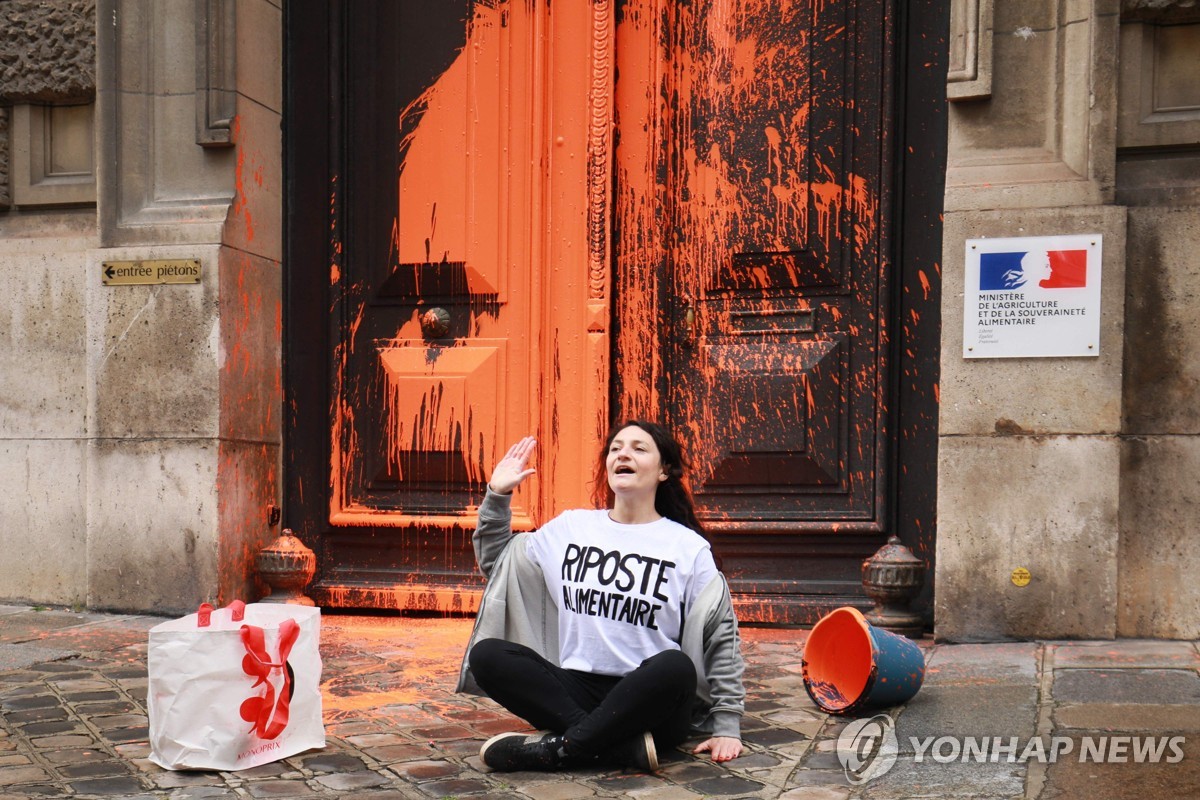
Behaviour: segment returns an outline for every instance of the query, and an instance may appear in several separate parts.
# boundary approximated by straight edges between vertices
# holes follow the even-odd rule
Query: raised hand
[[[530,435],[511,446],[505,455],[494,467],[488,487],[496,494],[509,494],[527,478],[537,470],[527,466],[536,447],[536,439]]]

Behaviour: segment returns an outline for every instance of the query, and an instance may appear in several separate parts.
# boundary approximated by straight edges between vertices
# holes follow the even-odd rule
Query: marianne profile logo
[[[1087,288],[1087,250],[1030,250],[1026,251],[980,253],[979,259],[979,291],[1010,291],[1020,289],[1070,289]]]
[[[855,720],[846,725],[839,735],[836,746],[837,756],[844,769],[848,782],[854,785],[863,784],[888,772],[894,765],[897,759],[898,747],[894,721],[887,714],[879,714],[869,718]]]

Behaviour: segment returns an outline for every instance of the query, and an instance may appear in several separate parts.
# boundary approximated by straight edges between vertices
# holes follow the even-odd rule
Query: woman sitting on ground
[[[603,762],[655,771],[659,749],[676,747],[697,729],[711,735],[692,752],[709,752],[713,761],[728,761],[741,755],[740,721],[744,706],[743,669],[736,620],[725,580],[718,569],[683,480],[681,447],[661,425],[638,421],[615,429],[600,455],[599,474],[605,477],[611,509],[566,511],[532,533],[511,535],[511,492],[535,471],[529,465],[537,442],[530,436],[513,445],[492,473],[473,540],[478,563],[488,581],[463,669],[459,690],[478,689],[543,733],[507,733],[491,738],[481,749],[481,760],[493,770],[552,770]]]

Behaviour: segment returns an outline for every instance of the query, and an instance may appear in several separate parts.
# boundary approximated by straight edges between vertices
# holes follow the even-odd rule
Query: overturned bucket
[[[892,706],[906,702],[916,694],[922,684],[925,668],[923,655],[919,647],[907,638],[870,625],[859,611],[851,607],[842,607],[834,610],[818,621],[808,636],[802,659],[802,678],[808,694],[822,710],[832,713],[849,714],[865,709]]]

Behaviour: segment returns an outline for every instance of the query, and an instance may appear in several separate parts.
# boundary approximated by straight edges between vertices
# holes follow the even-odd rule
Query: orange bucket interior
[[[828,711],[840,711],[855,703],[861,698],[874,669],[874,660],[868,624],[857,609],[846,607],[833,610],[816,624],[808,637],[803,654],[805,684],[818,705]]]

